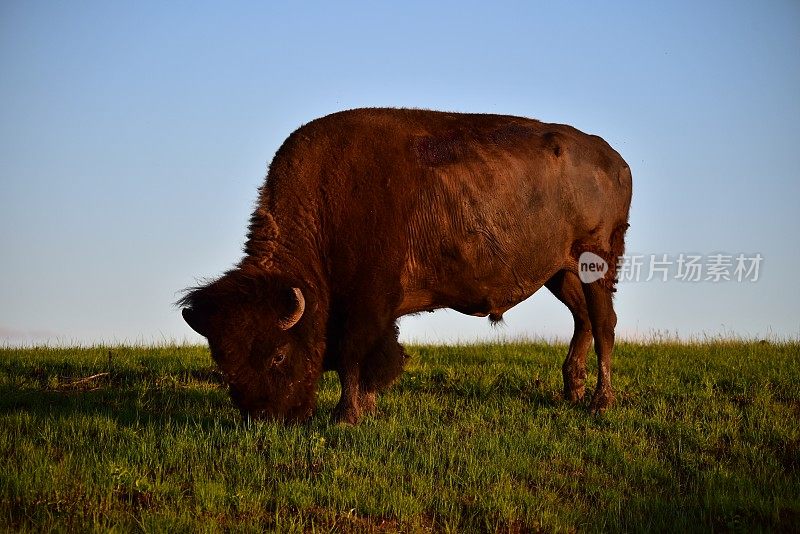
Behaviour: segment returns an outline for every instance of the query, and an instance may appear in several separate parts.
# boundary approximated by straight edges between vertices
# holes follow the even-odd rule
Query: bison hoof
[[[377,411],[376,400],[377,394],[374,392],[368,392],[366,393],[362,393],[360,397],[360,406],[362,414],[372,416],[376,415]]]
[[[335,423],[343,423],[352,425],[356,425],[360,419],[360,414],[358,409],[353,406],[343,406],[340,404],[334,410],[332,418]]]
[[[582,401],[584,397],[585,393],[585,386],[573,387],[568,386],[564,388],[564,399],[572,403],[578,403]]]
[[[596,391],[593,396],[589,408],[592,414],[598,415],[602,414],[610,407],[611,407],[614,401],[614,396],[612,391],[608,390],[604,390],[602,391]]]

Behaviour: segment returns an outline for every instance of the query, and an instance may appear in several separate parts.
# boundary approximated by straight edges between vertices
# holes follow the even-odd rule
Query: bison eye
[[[287,355],[283,352],[277,352],[273,358],[273,364],[275,365],[279,365],[285,360],[286,356]]]

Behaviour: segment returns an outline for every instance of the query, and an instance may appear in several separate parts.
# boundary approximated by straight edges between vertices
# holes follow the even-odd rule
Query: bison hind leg
[[[570,342],[567,356],[562,366],[562,372],[564,384],[564,398],[572,402],[578,402],[582,400],[585,392],[586,372],[586,359],[592,340],[591,324],[586,300],[581,282],[577,274],[563,269],[544,284],[558,300],[565,304],[572,314],[574,323],[574,332]]]
[[[615,339],[615,329],[617,318],[613,305],[612,292],[608,287],[597,283],[583,284],[584,293],[586,298],[598,362],[598,379],[596,389],[591,401],[590,408],[593,413],[601,413],[611,406],[614,400],[614,396],[611,383],[611,374],[612,356]]]

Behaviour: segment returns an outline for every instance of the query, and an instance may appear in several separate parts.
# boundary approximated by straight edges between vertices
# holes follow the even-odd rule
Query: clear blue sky
[[[760,279],[754,283],[629,282],[621,284],[617,300],[622,335],[646,336],[655,331],[688,335],[800,336],[800,212],[800,2],[775,0],[766,2],[589,2],[495,3],[445,2],[285,4],[211,2],[2,2],[0,14],[0,342],[199,341],[171,306],[179,290],[201,277],[219,274],[240,259],[247,221],[269,160],[283,139],[300,124],[333,111],[360,106],[409,106],[460,111],[508,113],[570,124],[606,138],[631,164],[635,183],[628,251],[645,254],[762,253]],[[494,330],[483,320],[443,311],[401,321],[404,339],[445,340],[524,336],[564,337],[572,333],[569,313],[544,290],[506,315],[506,326]]]

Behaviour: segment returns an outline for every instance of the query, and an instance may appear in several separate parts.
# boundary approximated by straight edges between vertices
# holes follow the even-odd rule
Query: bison
[[[402,372],[407,356],[398,341],[397,319],[404,315],[444,308],[500,321],[503,313],[545,286],[571,311],[575,329],[563,367],[564,398],[577,403],[584,397],[587,352],[594,338],[599,370],[589,409],[602,412],[612,403],[611,366],[616,320],[612,297],[615,288],[617,258],[623,253],[632,189],[631,171],[621,156],[600,137],[588,135],[572,127],[513,116],[456,113],[411,109],[354,109],[319,118],[294,131],[275,154],[250,221],[243,259],[218,279],[188,290],[179,303],[188,326],[207,338],[212,357],[226,378],[232,399],[244,416],[300,421],[314,413],[317,383],[325,370],[336,370],[341,383],[341,396],[334,413],[335,420],[353,423],[376,410],[376,394],[389,386]],[[589,251],[609,264],[604,276],[594,282],[581,281],[578,258]]]

